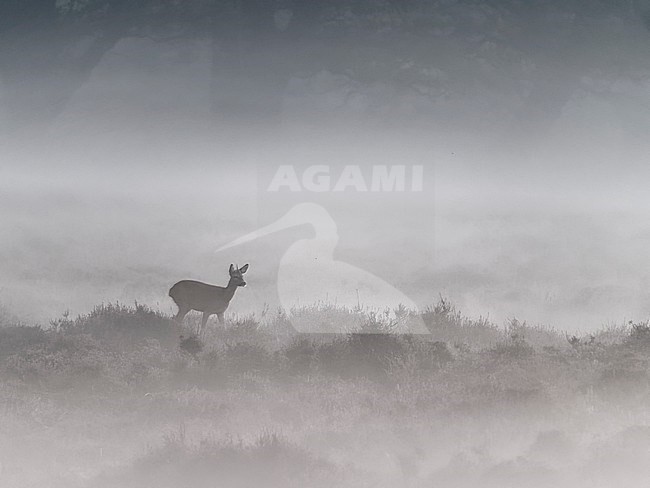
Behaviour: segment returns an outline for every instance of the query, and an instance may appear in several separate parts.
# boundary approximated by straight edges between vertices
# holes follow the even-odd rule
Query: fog
[[[86,36],[58,39],[8,30],[0,98],[5,129],[2,139],[2,283],[0,299],[4,307],[30,323],[44,323],[66,310],[81,314],[101,302],[141,302],[171,312],[165,289],[176,279],[190,277],[220,283],[230,260],[254,261],[254,285],[232,305],[237,312],[255,312],[266,303],[274,305],[274,266],[289,241],[276,237],[226,255],[212,253],[224,240],[253,229],[260,220],[260,208],[323,198],[303,193],[268,201],[263,188],[278,165],[331,165],[333,174],[344,165],[425,165],[427,184],[417,206],[385,194],[332,196],[327,204],[339,207],[340,243],[336,255],[395,284],[424,308],[442,294],[471,316],[487,315],[499,324],[511,317],[565,329],[594,330],[608,323],[647,316],[647,200],[646,189],[648,62],[644,49],[649,35],[639,17],[625,10],[540,8],[526,13],[511,7],[449,5],[439,13],[447,31],[415,36],[389,16],[384,30],[363,24],[361,15],[324,34],[303,35],[303,39],[233,44],[199,34],[172,38],[149,35],[120,37],[84,75],[76,65],[93,39]],[[57,59],[40,59],[46,42],[59,43]],[[410,15],[436,15],[423,5],[401,20],[414,22]]]
[[[650,121],[650,5],[649,1],[373,0],[310,1],[8,0],[0,8],[0,486],[90,488],[242,486],[515,487],[646,486],[648,477],[650,372],[650,199],[647,192]],[[169,288],[182,279],[232,287],[219,289],[184,284],[172,300]],[[172,321],[189,309],[214,313],[202,331],[198,313]],[[207,294],[228,309],[201,304]]]

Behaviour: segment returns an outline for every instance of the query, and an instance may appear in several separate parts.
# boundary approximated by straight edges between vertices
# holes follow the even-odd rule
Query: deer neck
[[[233,279],[229,280],[228,284],[225,289],[225,298],[229,301],[231,300],[234,295],[234,294],[238,287],[235,283],[234,285]]]

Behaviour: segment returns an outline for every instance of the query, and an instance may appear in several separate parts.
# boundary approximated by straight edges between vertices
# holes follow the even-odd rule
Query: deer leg
[[[205,334],[206,326],[208,320],[211,314],[207,312],[204,312],[202,316],[201,325],[199,332],[199,336],[201,337]]]
[[[225,323],[224,318],[224,312],[219,312],[221,313],[217,313],[217,315],[220,325],[222,325],[222,327]]]
[[[179,307],[179,308],[178,312],[174,318],[174,319],[177,323],[182,324],[184,318],[189,311],[189,309],[184,309],[186,308]]]

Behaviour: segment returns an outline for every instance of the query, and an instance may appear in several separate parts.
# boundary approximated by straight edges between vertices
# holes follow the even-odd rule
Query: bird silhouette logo
[[[278,297],[283,308],[289,310],[298,303],[303,304],[322,303],[327,300],[332,301],[339,307],[372,311],[390,311],[394,315],[400,310],[408,310],[408,319],[401,331],[410,334],[429,334],[420,316],[417,305],[402,292],[387,282],[372,273],[345,262],[334,260],[334,252],[339,240],[337,226],[333,218],[325,208],[315,203],[301,203],[294,206],[283,216],[274,222],[240,237],[217,249],[218,252],[244,244],[282,230],[305,224],[312,225],[314,232],[313,237],[300,239],[290,245],[280,260],[277,282]]]

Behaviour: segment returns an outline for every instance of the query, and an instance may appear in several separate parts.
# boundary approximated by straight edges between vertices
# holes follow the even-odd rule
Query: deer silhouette
[[[231,264],[229,269],[230,279],[226,287],[212,285],[197,281],[189,280],[180,281],[172,286],[168,294],[174,301],[179,309],[174,319],[181,324],[187,312],[194,310],[203,313],[199,334],[201,338],[205,332],[206,323],[211,315],[216,314],[220,323],[224,324],[224,314],[238,287],[245,287],[246,283],[243,276],[249,268],[249,263],[240,268]]]

